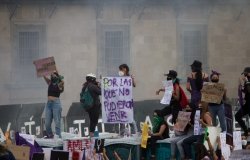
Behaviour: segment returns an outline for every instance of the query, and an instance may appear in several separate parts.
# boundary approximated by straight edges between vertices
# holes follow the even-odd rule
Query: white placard
[[[40,126],[36,126],[36,136],[40,135],[41,134],[41,130]]]
[[[165,105],[169,105],[172,97],[173,89],[173,85],[172,80],[168,80],[170,81],[163,81],[163,84],[165,91],[163,98],[162,98],[160,103]]]
[[[102,115],[103,123],[132,123],[134,119],[133,116],[134,116],[133,109],[134,106],[132,92],[133,85],[131,77],[104,77],[103,76],[101,86],[102,84]]]
[[[220,133],[220,137],[221,147],[222,156],[223,156],[225,160],[228,160],[230,156],[231,152],[230,150],[230,146],[227,144],[226,143],[226,133]]]
[[[201,128],[200,121],[200,110],[196,110],[195,114],[194,125],[194,135],[200,135],[201,133],[200,132]]]
[[[233,138],[234,150],[242,150],[242,144],[241,135],[241,131],[234,131],[233,134]]]

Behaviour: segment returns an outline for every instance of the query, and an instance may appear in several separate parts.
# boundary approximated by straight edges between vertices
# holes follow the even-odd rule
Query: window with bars
[[[202,62],[202,66],[204,71],[208,71],[207,51],[207,26],[202,24],[180,24],[179,29],[178,27],[179,48],[180,54],[179,61],[180,59],[180,64],[178,72],[182,73],[182,76],[187,74],[191,71],[190,66],[190,64],[192,64],[194,60],[198,60]]]
[[[118,72],[118,69],[119,65],[125,63],[129,65],[130,64],[130,60],[129,39],[129,26],[127,25],[105,25],[101,24],[99,27],[98,38],[100,35],[99,42],[99,48],[98,53],[99,51],[98,58],[99,56],[98,65],[98,74],[104,76],[116,76]]]
[[[18,49],[19,61],[21,66],[30,66],[29,64],[34,60],[38,58],[39,56],[39,32],[19,32],[19,37],[18,41],[19,41]]]
[[[17,85],[18,86],[28,84],[31,86],[34,84],[40,83],[36,76],[36,71],[33,62],[35,60],[46,56],[45,41],[45,25],[41,25],[39,24],[35,25],[17,24],[13,24],[12,30],[13,44],[13,54],[12,59],[13,63],[12,68],[12,83]]]

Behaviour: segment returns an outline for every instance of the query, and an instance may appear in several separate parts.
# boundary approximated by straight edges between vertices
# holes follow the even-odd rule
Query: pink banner
[[[55,71],[56,70],[56,66],[55,62],[54,57],[47,57],[49,58],[40,59],[33,62],[36,68],[37,72],[37,77],[41,77],[44,76],[49,75]]]

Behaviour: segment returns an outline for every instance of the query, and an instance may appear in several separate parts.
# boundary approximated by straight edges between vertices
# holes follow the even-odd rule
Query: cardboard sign
[[[234,150],[242,150],[242,144],[241,135],[241,131],[234,131],[233,134],[233,138]]]
[[[174,127],[175,130],[178,131],[184,131],[185,129],[185,128],[190,120],[191,112],[189,112],[179,111],[178,115],[177,122]]]
[[[133,100],[132,91],[133,85],[131,77],[104,77],[103,76],[101,86],[102,84],[102,118],[104,123],[132,123],[134,120],[133,116],[134,114],[133,110],[134,104]]]
[[[40,59],[33,62],[36,68],[37,73],[37,77],[40,77],[49,75],[55,71],[56,70],[56,66],[55,62],[54,57],[47,57],[49,58]]]
[[[173,85],[172,80],[168,80],[170,81],[163,81],[164,89],[165,87],[165,92],[163,98],[162,98],[160,103],[162,104],[169,105],[172,97],[173,87]]]
[[[29,160],[30,154],[30,147],[26,146],[22,146],[10,145],[5,146],[13,153],[14,157],[18,160]]]
[[[102,153],[103,152],[104,144],[105,140],[103,139],[97,139],[96,138],[94,147],[97,154],[98,153]]]
[[[201,101],[205,102],[212,103],[220,104],[222,100],[224,93],[225,89],[224,88],[224,84],[218,83],[204,83],[203,87],[201,91],[202,95],[202,97]]]

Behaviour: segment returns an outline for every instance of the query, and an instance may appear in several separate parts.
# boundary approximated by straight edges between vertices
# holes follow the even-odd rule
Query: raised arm
[[[47,76],[43,76],[44,79],[47,84],[49,85],[51,81]]]
[[[134,87],[136,87],[136,84],[135,79],[133,75],[131,75],[132,81],[133,88]]]
[[[165,92],[165,89],[163,88],[161,89],[160,89],[156,91],[156,95],[159,95],[161,91],[162,92]]]
[[[61,81],[58,85],[59,88],[62,93],[64,90],[64,81]]]

